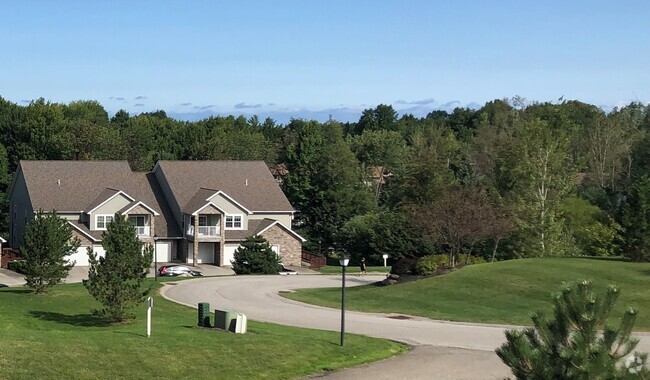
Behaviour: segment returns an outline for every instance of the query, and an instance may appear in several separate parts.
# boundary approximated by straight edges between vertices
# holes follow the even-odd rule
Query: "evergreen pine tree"
[[[618,328],[610,327],[606,321],[620,293],[617,288],[610,286],[604,298],[599,300],[593,292],[591,282],[582,281],[572,285],[565,285],[559,294],[554,297],[554,320],[547,321],[541,314],[533,313],[532,318],[534,327],[518,330],[506,330],[507,342],[496,350],[497,355],[509,366],[517,379],[602,379],[648,378],[650,373],[645,365],[647,355],[634,353],[633,360],[621,366],[622,359],[631,354],[639,341],[630,336],[638,312],[631,308],[626,311]]]
[[[240,247],[234,252],[234,259],[232,267],[236,274],[277,274],[279,268],[280,260],[277,254],[273,251],[265,238],[256,235],[248,237],[242,242]]]
[[[59,217],[55,211],[46,214],[39,210],[34,220],[27,225],[24,237],[24,241],[20,249],[21,254],[24,259],[21,269],[25,275],[27,286],[33,289],[35,293],[43,293],[49,288],[61,282],[75,264],[67,261],[66,256],[76,251],[80,243],[78,239],[73,238],[71,229],[65,220]]]
[[[115,322],[121,322],[135,317],[131,309],[145,301],[151,290],[151,286],[143,286],[152,261],[153,249],[151,245],[144,246],[137,236],[134,228],[124,216],[116,214],[113,222],[109,224],[103,236],[102,244],[105,251],[105,257],[98,257],[89,247],[88,252],[90,264],[89,278],[83,282],[90,294],[105,307],[100,310],[94,310],[94,314],[108,318]]]

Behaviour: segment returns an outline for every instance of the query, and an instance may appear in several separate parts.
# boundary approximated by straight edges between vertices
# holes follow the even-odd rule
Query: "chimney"
[[[59,179],[57,179],[57,184],[60,188],[61,184],[61,180]]]
[[[245,186],[248,186],[248,179],[246,179],[245,182]]]

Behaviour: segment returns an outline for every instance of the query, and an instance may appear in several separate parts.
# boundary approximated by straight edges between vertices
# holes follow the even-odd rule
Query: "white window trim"
[[[228,230],[244,230],[244,221],[243,214],[226,214],[224,222],[225,229]],[[234,220],[235,216],[240,218],[240,226],[238,227],[228,227],[228,218],[232,216],[233,220],[232,222],[234,226],[235,221]]]
[[[95,230],[107,230],[107,228],[108,224],[114,221],[114,215],[112,214],[98,214],[96,215],[95,216]],[[104,222],[104,227],[102,228],[101,229],[98,225],[98,221],[99,217],[103,217],[104,219],[103,224]],[[106,217],[110,217],[111,219],[111,221],[107,223],[106,221]]]

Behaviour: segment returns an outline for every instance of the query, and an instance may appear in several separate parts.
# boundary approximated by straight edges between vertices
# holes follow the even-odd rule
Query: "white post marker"
[[[153,304],[153,298],[148,296],[147,301],[147,337],[150,337],[151,333],[151,315]]]
[[[384,254],[382,255],[384,262],[384,267],[388,266],[387,265],[387,262],[388,254]]]

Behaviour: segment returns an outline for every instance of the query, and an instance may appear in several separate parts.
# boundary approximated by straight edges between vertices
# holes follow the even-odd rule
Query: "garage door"
[[[215,258],[214,249],[215,243],[199,243],[199,249],[197,261],[198,264],[213,263],[215,262]]]
[[[88,258],[87,251],[88,246],[80,246],[75,253],[71,254],[68,258],[68,262],[75,261],[75,266],[89,266],[89,262]],[[98,256],[103,257],[105,256],[105,252],[102,246],[96,246],[92,249]]]
[[[171,242],[163,242],[157,241],[155,249],[155,256],[154,261],[156,258],[158,263],[164,263],[171,262]]]
[[[224,249],[224,261],[223,265],[226,266],[232,266],[231,261],[234,261],[234,256],[235,250],[240,246],[237,244],[225,244]]]
[[[215,253],[214,249],[215,243],[199,243],[199,248],[197,260],[197,264],[215,263]],[[193,259],[193,246],[191,243],[188,248],[188,256],[187,263],[192,263]]]

